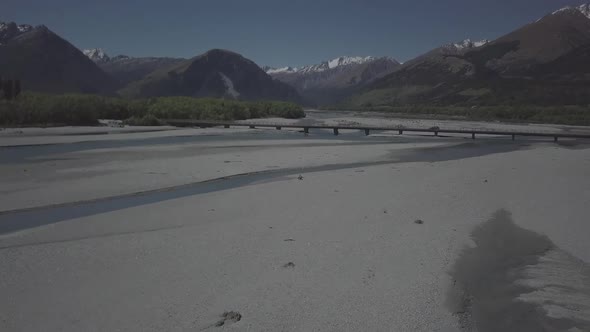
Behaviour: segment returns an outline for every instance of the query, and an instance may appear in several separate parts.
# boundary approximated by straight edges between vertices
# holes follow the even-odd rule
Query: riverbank
[[[489,323],[495,305],[475,281],[476,271],[491,267],[491,275],[505,274],[503,259],[517,258],[514,268],[523,273],[518,279],[498,278],[490,282],[499,289],[512,288],[500,304],[519,313],[535,312],[543,322],[586,330],[590,325],[590,297],[587,291],[590,256],[586,207],[590,197],[590,146],[580,140],[561,145],[550,142],[490,138],[473,141],[459,137],[369,135],[351,132],[334,138],[331,132],[312,132],[307,136],[292,131],[215,129],[184,129],[176,131],[120,134],[120,140],[67,136],[68,144],[5,148],[1,161],[2,211],[35,207],[25,219],[46,221],[0,235],[0,304],[0,325],[2,330],[128,330],[132,331],[191,330],[213,330],[224,312],[237,311],[223,328],[263,331],[278,330],[350,330],[465,331],[476,325],[481,332],[501,326]],[[503,237],[527,247],[508,247],[498,259],[489,231],[472,233],[482,225],[498,225]],[[477,295],[489,308],[475,315],[462,299]],[[163,189],[161,197],[146,193],[144,201],[129,202],[132,192]],[[107,198],[76,215],[77,201]],[[8,222],[18,214],[0,213],[0,223]],[[576,289],[576,298],[553,284]],[[535,320],[520,326],[523,330],[535,328]],[[64,209],[44,206],[69,202]],[[207,191],[199,183],[213,179]],[[459,257],[475,257],[483,266]],[[200,190],[179,194],[183,188]],[[481,248],[473,254],[464,248]]]

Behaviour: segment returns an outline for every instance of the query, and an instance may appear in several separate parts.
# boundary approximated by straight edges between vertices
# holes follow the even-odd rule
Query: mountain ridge
[[[21,80],[23,90],[53,93],[75,92],[84,93],[113,94],[117,87],[116,82],[78,49],[70,43],[56,34],[44,25],[33,27],[29,25],[18,25],[13,22],[2,25],[2,45],[0,45],[0,76]]]
[[[181,62],[187,60],[182,58],[154,57],[132,57],[125,55],[109,56],[102,48],[84,49],[82,52],[93,61],[104,71],[116,79],[121,86],[125,86],[134,81],[140,80],[150,73],[162,68],[170,67]]]
[[[336,102],[359,89],[375,79],[393,71],[401,64],[391,57],[375,57],[371,56],[359,57],[351,57],[341,56],[328,61],[324,61],[319,64],[304,66],[300,68],[286,67],[279,69],[266,68],[268,73],[274,78],[292,86],[312,105],[316,106]]]
[[[351,97],[341,104],[350,107],[396,106],[413,104],[448,105],[529,104],[545,105],[566,104],[590,104],[590,97],[585,86],[590,85],[587,61],[590,54],[590,14],[590,6],[583,5],[574,8],[566,7],[546,15],[535,21],[477,47],[462,49],[442,47],[431,50],[425,54],[405,63],[396,71],[377,80],[359,93]]]
[[[183,61],[171,67],[161,68],[147,75],[143,80],[131,83],[121,90],[122,94],[134,97],[171,96],[218,97],[246,100],[279,100],[301,102],[302,100],[298,93],[291,87],[274,79],[263,71],[259,66],[252,61],[235,52],[221,49],[212,49],[202,54]]]

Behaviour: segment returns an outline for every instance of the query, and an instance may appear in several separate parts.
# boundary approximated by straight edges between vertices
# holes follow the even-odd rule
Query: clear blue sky
[[[212,48],[226,48],[240,53],[261,65],[281,66],[286,65],[297,66],[314,63],[343,55],[360,55],[391,56],[401,61],[405,61],[444,43],[466,39],[493,39],[561,7],[580,4],[585,1],[545,0],[410,0],[232,0],[99,0],[95,1],[73,0],[0,0],[0,20],[37,25],[44,24],[79,48],[103,48],[111,55],[191,57]]]

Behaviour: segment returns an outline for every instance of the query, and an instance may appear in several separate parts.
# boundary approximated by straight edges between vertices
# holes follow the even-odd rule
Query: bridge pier
[[[434,134],[436,136],[438,136],[438,131],[435,131]]]
[[[309,134],[309,127],[304,127],[304,132],[305,134]]]
[[[403,133],[403,130],[399,130],[398,133],[400,135],[404,134]]]
[[[278,127],[277,125],[276,130],[280,130],[283,128],[279,126]]]
[[[339,129],[337,128],[333,128],[333,131],[334,135],[337,135],[335,136],[339,135]]]
[[[370,135],[370,130],[369,129],[365,129],[365,135],[368,136]]]
[[[475,139],[475,132],[473,132],[472,135],[472,139]]]

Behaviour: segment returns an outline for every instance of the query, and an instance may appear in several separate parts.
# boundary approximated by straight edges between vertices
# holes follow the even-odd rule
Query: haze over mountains
[[[589,104],[590,98],[587,87],[590,81],[590,5],[560,9],[494,40],[473,41],[469,39],[440,46],[403,64],[390,57],[356,56],[342,56],[315,64],[296,68],[287,64],[282,68],[262,67],[234,52],[223,50],[213,50],[191,58],[110,56],[101,49],[80,50],[44,26],[34,27],[26,24],[0,23],[0,76],[20,79],[25,90],[55,93],[73,92],[84,93],[119,94],[134,97],[171,96],[206,96],[252,100],[261,99],[287,100],[315,106],[336,105],[355,108],[378,107],[415,104],[441,105],[532,104]]]

